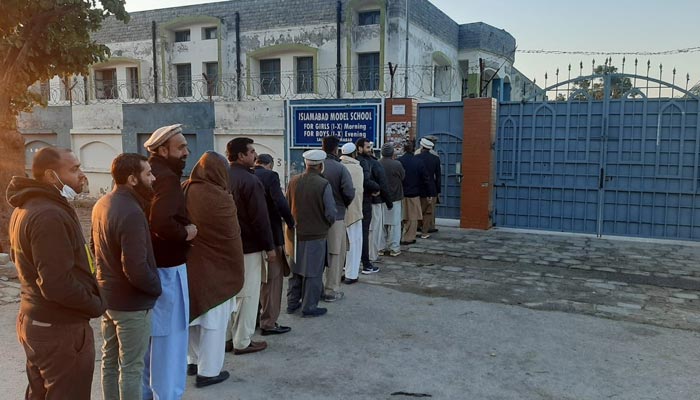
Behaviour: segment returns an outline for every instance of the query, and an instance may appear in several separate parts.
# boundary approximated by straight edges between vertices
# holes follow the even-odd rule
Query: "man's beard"
[[[182,158],[168,157],[166,160],[168,164],[178,175],[182,175],[182,173],[186,165],[186,157]]]
[[[139,179],[139,181],[134,187],[134,191],[141,197],[145,200],[149,202],[151,201],[155,194],[154,190],[152,186],[146,185],[143,181]]]

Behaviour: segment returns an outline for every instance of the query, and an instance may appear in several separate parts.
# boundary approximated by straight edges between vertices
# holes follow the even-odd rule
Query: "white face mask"
[[[72,188],[69,186],[63,183],[56,173],[54,172],[55,177],[56,177],[63,186],[62,189],[59,189],[61,196],[62,196],[69,201],[70,201],[74,200],[78,193]]]

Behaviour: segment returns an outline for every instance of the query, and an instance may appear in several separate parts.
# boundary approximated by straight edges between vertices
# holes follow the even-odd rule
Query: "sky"
[[[561,55],[531,54],[519,52],[525,50],[553,50],[599,52],[655,52],[700,47],[700,0],[559,0],[429,0],[458,23],[483,22],[505,30],[515,37],[517,44],[515,67],[540,85],[544,82],[545,72],[550,76],[547,82],[551,84],[556,67],[560,68],[560,77],[565,76],[568,64],[572,64],[572,76],[578,73],[578,65],[583,60],[584,72],[589,71],[593,60],[600,65],[608,55]],[[670,55],[641,55],[627,54],[625,72],[633,72],[633,60],[638,57],[640,65],[639,71],[645,74],[647,60],[651,61],[651,76],[659,77],[659,64],[663,65],[663,80],[670,81],[673,68],[677,69],[676,84],[685,88],[686,74],[690,74],[690,86],[700,82],[700,50],[693,53]],[[126,7],[129,12],[211,2],[215,0],[127,0]],[[614,66],[622,63],[622,55],[612,55]]]

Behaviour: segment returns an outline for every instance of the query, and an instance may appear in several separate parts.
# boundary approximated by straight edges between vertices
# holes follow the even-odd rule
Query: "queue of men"
[[[189,152],[180,124],[158,128],[144,144],[151,157],[125,152],[112,161],[113,191],[101,198],[93,207],[90,240],[85,242],[76,212],[69,203],[84,187],[87,180],[73,151],[50,146],[37,152],[32,162],[32,178],[13,177],[6,195],[14,210],[10,224],[12,252],[22,288],[16,331],[26,354],[27,389],[25,399],[89,399],[94,368],[94,336],[88,320],[101,316],[102,348],[101,382],[103,399],[181,399],[188,375],[195,376],[195,386],[201,388],[222,382],[231,376],[223,367],[226,352],[241,355],[266,350],[267,342],[252,340],[258,324],[262,336],[290,333],[292,328],[278,324],[284,276],[289,276],[286,313],[316,318],[328,312],[318,304],[344,299],[340,284],[354,284],[362,275],[380,272],[373,262],[383,255],[399,256],[401,245],[415,243],[417,235],[426,238],[434,227],[434,207],[440,192],[440,161],[431,152],[435,142],[422,138],[420,155],[413,156],[413,143],[407,143],[397,161],[393,145],[383,145],[380,160],[375,160],[372,144],[365,139],[339,147],[339,138],[325,137],[321,149],[304,152],[305,171],[291,178],[284,195],[270,155],[256,153],[253,140],[239,136],[228,143],[225,156],[209,150],[197,162],[186,182],[180,182]]]

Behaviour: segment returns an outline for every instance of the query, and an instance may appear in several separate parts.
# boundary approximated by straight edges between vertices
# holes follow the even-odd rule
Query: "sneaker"
[[[334,302],[340,300],[344,298],[344,292],[341,292],[337,291],[339,292],[335,292],[328,294],[323,294],[321,298],[322,301],[327,302]]]
[[[400,255],[401,253],[401,251],[400,250],[396,251],[393,251],[393,250],[388,254],[392,257],[396,257]]]
[[[371,274],[379,272],[379,268],[371,264],[368,266],[366,266],[362,268],[361,273],[364,274]]]
[[[420,237],[421,239],[425,239],[430,238],[431,235],[426,233],[427,234],[421,234]]]

